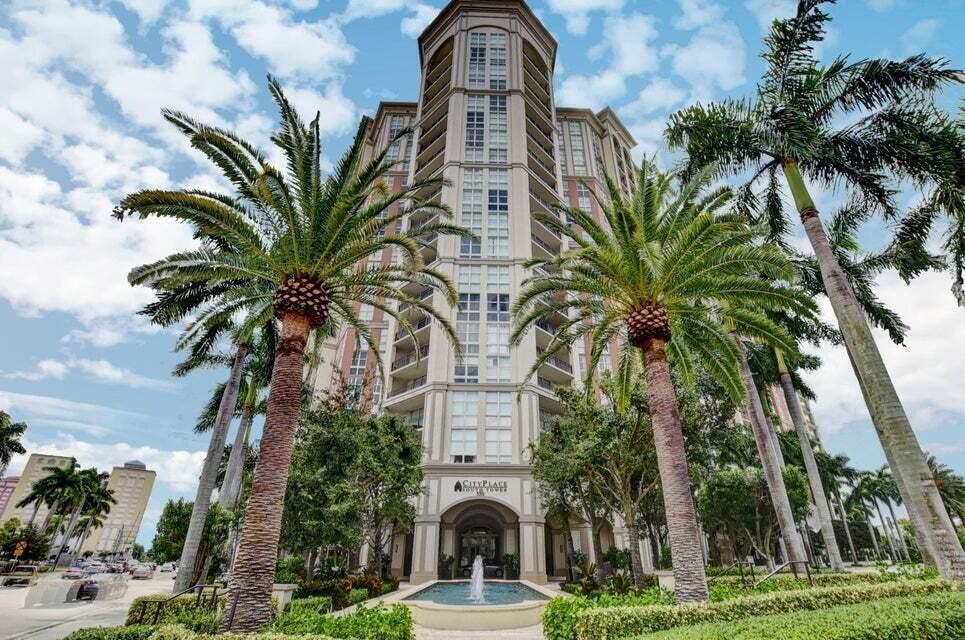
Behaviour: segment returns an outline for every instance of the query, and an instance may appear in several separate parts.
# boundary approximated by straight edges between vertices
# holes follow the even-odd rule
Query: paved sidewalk
[[[417,640],[538,640],[543,640],[542,624],[535,626],[517,629],[468,631],[438,630],[416,626],[415,633]]]

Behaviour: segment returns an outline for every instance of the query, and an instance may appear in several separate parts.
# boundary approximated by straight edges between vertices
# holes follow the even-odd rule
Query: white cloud
[[[172,391],[176,386],[170,381],[156,379],[144,376],[125,368],[119,367],[104,359],[70,358],[62,361],[47,359],[42,360],[31,370],[7,373],[3,376],[12,379],[23,379],[33,381],[39,381],[52,378],[57,379],[63,379],[70,371],[77,371],[85,373],[100,382],[122,385],[137,389],[148,389],[164,391]]]
[[[675,84],[669,79],[657,77],[641,90],[636,100],[626,105],[620,109],[620,114],[629,117],[645,115],[658,111],[662,111],[670,109],[681,102],[687,95],[685,90]]]
[[[898,0],[866,0],[866,4],[874,11],[882,12],[887,11],[893,8],[898,4]]]
[[[587,106],[596,109],[602,108],[612,101],[621,98],[626,92],[626,82],[628,78],[654,72],[658,69],[659,54],[654,44],[658,36],[655,17],[634,13],[624,16],[611,16],[606,19],[604,27],[605,39],[589,51],[590,59],[603,59],[609,63],[606,69],[595,75],[589,76],[575,75],[567,77],[561,84],[557,92],[558,103]]]
[[[575,35],[584,35],[587,31],[590,21],[590,15],[596,11],[616,12],[623,8],[626,0],[548,0],[549,8],[554,12],[563,16],[565,20],[567,31]]]
[[[0,158],[13,165],[19,165],[31,150],[37,146],[43,138],[44,133],[42,129],[6,108],[0,107],[0,130],[4,131],[4,142],[0,147]]]
[[[349,0],[345,11],[342,15],[341,19],[345,21],[353,20],[361,18],[370,18],[377,17],[400,10],[410,4],[409,0]]]
[[[899,395],[916,430],[951,428],[965,420],[965,396],[960,390],[961,362],[965,361],[965,325],[961,321],[961,312],[947,288],[947,275],[943,273],[929,273],[917,279],[908,287],[894,273],[888,272],[879,277],[876,290],[883,302],[899,314],[910,328],[904,347],[894,345],[882,331],[875,329],[874,333]],[[818,352],[824,363],[819,370],[805,374],[805,379],[818,396],[814,407],[821,430],[828,433],[845,429],[852,423],[869,421],[869,417],[844,348],[825,345]],[[827,300],[821,300],[822,312],[827,321],[835,322]]]
[[[332,83],[327,86],[324,94],[307,87],[286,87],[286,94],[298,110],[307,121],[315,117],[316,112],[321,112],[319,125],[322,136],[345,134],[349,132],[359,123],[359,115],[353,102],[343,95],[341,86]]]
[[[48,424],[56,426],[81,423],[99,426],[103,429],[114,427],[122,428],[145,418],[142,414],[89,403],[76,402],[48,396],[17,393],[0,390],[0,409],[29,422],[44,421]]]
[[[677,29],[690,30],[720,21],[724,13],[723,7],[712,0],[678,0],[682,14],[675,18],[673,24]]]
[[[412,11],[411,15],[401,20],[400,25],[400,29],[403,34],[412,38],[418,38],[422,32],[436,17],[441,12],[439,8],[423,3],[416,3],[411,7]]]
[[[731,91],[744,83],[745,53],[745,44],[738,28],[733,22],[726,21],[702,27],[696,31],[685,45],[667,45],[661,52],[670,57],[672,70],[689,83],[693,94],[692,99],[709,100],[714,96],[716,90]]]
[[[929,18],[920,20],[909,28],[901,35],[901,39],[905,52],[910,54],[915,53],[919,53],[923,50],[933,41],[935,36],[944,23],[940,18]]]
[[[176,491],[189,491],[195,489],[205,455],[205,451],[167,450],[149,446],[137,446],[124,442],[102,443],[79,440],[71,434],[60,434],[55,438],[47,441],[28,438],[23,441],[28,453],[42,453],[54,455],[74,456],[83,467],[93,466],[103,470],[109,470],[113,467],[134,459],[144,462],[148,469],[154,470],[157,474],[157,480]],[[18,455],[11,460],[10,473],[19,473],[26,463],[27,455]]]
[[[960,440],[955,442],[947,443],[930,442],[922,444],[922,448],[929,453],[937,455],[948,455],[965,453],[965,440]]]
[[[130,10],[136,13],[141,21],[145,26],[153,24],[162,14],[169,3],[169,0],[120,0],[121,4]]]
[[[781,20],[795,15],[796,11],[796,2],[793,0],[744,0],[744,6],[755,16],[762,31],[768,31],[774,20]]]

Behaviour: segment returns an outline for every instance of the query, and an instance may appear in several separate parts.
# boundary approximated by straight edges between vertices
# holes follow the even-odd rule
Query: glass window
[[[488,392],[486,396],[486,420],[485,424],[486,436],[486,463],[512,463],[512,405],[510,392]]]
[[[479,383],[479,364],[480,304],[480,267],[471,265],[459,265],[459,305],[456,318],[456,329],[458,338],[463,351],[463,356],[457,359],[454,365],[454,381],[461,383]]]
[[[487,382],[510,382],[510,324],[506,322],[488,322],[487,327]]]
[[[582,129],[581,122],[569,122],[569,131],[570,143],[573,159],[573,170],[575,175],[586,175],[587,170]]]
[[[460,224],[474,233],[474,237],[460,237],[460,257],[477,259],[481,257],[482,213],[483,169],[466,169],[464,173],[463,188],[463,198]]]
[[[509,213],[508,196],[508,171],[504,169],[492,169],[489,173],[489,186],[487,199],[488,217],[487,221],[488,253],[490,257],[509,257],[509,242],[508,217]]]
[[[577,208],[586,213],[591,213],[592,210],[591,205],[591,197],[590,192],[587,186],[581,183],[577,183],[576,187],[577,201]]]
[[[507,145],[508,131],[508,119],[507,96],[502,95],[489,96],[489,161],[493,163],[506,163],[508,159]]]
[[[468,86],[471,88],[484,88],[486,76],[486,34],[480,32],[470,33],[470,43],[468,67]]]
[[[477,454],[478,400],[478,392],[453,392],[451,443],[450,451],[453,462],[466,463],[474,462]]]
[[[557,149],[558,161],[563,175],[568,175],[565,139],[562,123],[557,121],[556,125],[557,139]]]
[[[467,98],[465,155],[466,162],[484,162],[485,114],[485,96],[477,95],[472,95]]]
[[[493,33],[489,35],[490,40],[489,59],[489,88],[493,90],[507,90],[507,51],[506,46],[507,38],[505,33]]]
[[[372,321],[374,316],[374,309],[371,305],[365,304],[361,304],[359,311],[359,319],[363,321]]]
[[[597,172],[597,177],[601,178],[604,176],[604,172],[602,162],[602,152],[599,138],[595,134],[591,133],[595,167]]]

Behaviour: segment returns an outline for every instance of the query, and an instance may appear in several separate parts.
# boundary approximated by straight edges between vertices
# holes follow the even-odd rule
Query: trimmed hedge
[[[65,640],[146,640],[158,627],[151,625],[127,625],[129,626],[111,627],[96,627],[80,629],[67,636]]]
[[[627,606],[642,606],[660,604],[670,604],[675,601],[672,593],[658,589],[651,589],[636,595],[621,595],[601,594],[596,597],[588,597],[580,595],[553,598],[547,605],[543,615],[544,637],[548,640],[576,640],[576,619],[581,611],[592,608]]]
[[[353,605],[361,603],[369,598],[369,592],[367,588],[361,587],[363,588],[354,588],[349,592],[348,605]]]
[[[333,608],[333,602],[331,596],[315,596],[301,599],[294,599],[289,602],[285,613],[288,614],[295,612],[309,611],[320,614],[324,614],[332,612]]]
[[[231,633],[215,635],[207,634],[197,634],[180,625],[162,625],[158,626],[144,625],[132,625],[130,626],[81,629],[70,634],[65,640],[340,640],[330,636],[318,634],[304,634],[296,636],[268,633],[247,634]]]
[[[577,613],[576,636],[579,640],[601,640],[621,638],[687,625],[711,622],[727,622],[751,617],[818,609],[897,597],[926,595],[951,589],[951,583],[943,581],[902,581],[884,584],[839,586],[795,591],[778,592],[707,604],[632,606],[586,609]]]
[[[138,623],[138,619],[141,615],[141,602],[147,602],[143,607],[143,623],[150,624],[155,624],[154,617],[159,601],[168,600],[173,596],[169,593],[158,593],[138,597],[134,599],[128,610],[126,624],[133,625]],[[185,594],[167,602],[163,608],[163,613],[156,623],[174,623],[178,622],[177,618],[183,613],[196,613],[199,609],[196,594]],[[207,603],[211,597],[206,592],[205,597]],[[201,607],[202,611],[211,611],[206,607]]]
[[[965,593],[940,593],[930,596],[915,598],[896,598],[838,607],[820,611],[811,611],[751,618],[734,622],[686,626],[636,638],[652,640],[758,640],[770,638],[785,640],[901,640],[945,640],[965,637]]]
[[[371,608],[361,605],[351,614],[339,616],[323,615],[309,611],[285,613],[275,620],[271,630],[277,633],[290,635],[325,634],[337,638],[351,638],[355,640],[414,640],[414,634],[412,617],[409,608],[404,605],[394,605],[388,608],[380,602]]]

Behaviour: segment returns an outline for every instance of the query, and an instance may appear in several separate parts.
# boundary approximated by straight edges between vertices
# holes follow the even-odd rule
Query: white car
[[[139,564],[131,572],[132,579],[150,579],[153,577],[154,571],[151,565],[147,564]]]
[[[162,565],[161,564],[160,571],[163,572],[170,572],[175,571],[175,567],[174,563],[169,562]]]

